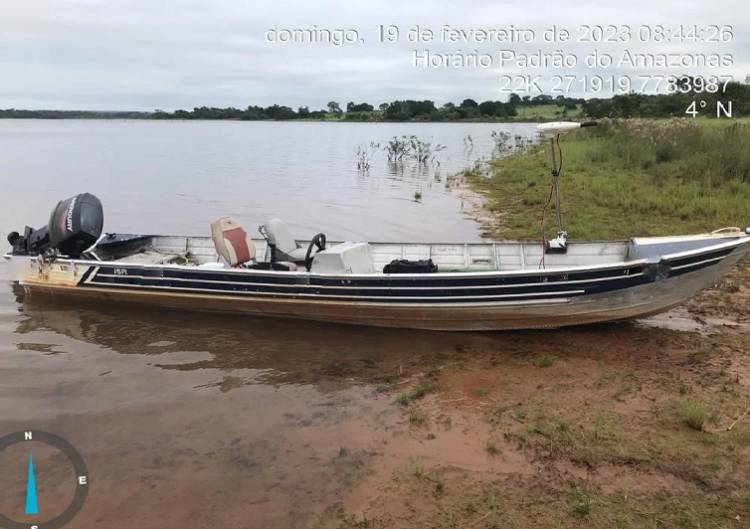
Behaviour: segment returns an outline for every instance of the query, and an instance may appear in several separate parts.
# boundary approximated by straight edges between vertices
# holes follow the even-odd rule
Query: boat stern
[[[26,256],[10,256],[6,255],[5,259],[10,262],[13,278],[26,288],[31,287],[77,287],[94,266],[64,260],[48,261]]]

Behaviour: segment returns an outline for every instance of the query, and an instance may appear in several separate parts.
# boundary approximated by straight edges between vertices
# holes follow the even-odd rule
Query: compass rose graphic
[[[22,445],[28,455],[26,460],[21,463],[26,466],[25,502],[23,512],[28,521],[21,521],[13,519],[0,512],[0,529],[57,529],[62,527],[76,515],[82,506],[87,496],[89,487],[88,470],[80,453],[66,440],[52,433],[36,430],[23,430],[0,437],[0,455],[7,449],[15,445]],[[72,467],[75,478],[73,498],[65,509],[54,517],[45,516],[43,503],[38,494],[38,483],[34,460],[34,451],[43,447],[59,451],[65,456],[62,460]]]

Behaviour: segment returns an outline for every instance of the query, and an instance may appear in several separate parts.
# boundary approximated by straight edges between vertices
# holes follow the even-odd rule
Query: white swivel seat
[[[306,253],[307,249],[300,247],[290,233],[286,224],[281,219],[275,218],[270,220],[263,225],[262,229],[269,245],[275,247],[276,259],[282,261],[300,262],[305,260]]]

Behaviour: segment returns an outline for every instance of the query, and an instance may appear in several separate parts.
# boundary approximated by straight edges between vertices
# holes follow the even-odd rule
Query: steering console
[[[326,249],[326,236],[322,233],[317,233],[311,240],[307,249],[305,260],[305,266],[307,271],[310,272],[314,256],[312,252],[313,248],[317,247],[315,254]]]

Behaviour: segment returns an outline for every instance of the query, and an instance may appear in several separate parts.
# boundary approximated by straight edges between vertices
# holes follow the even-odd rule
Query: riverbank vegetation
[[[363,474],[352,495],[330,509],[331,521],[314,526],[340,529],[435,528],[595,528],[730,529],[747,527],[750,516],[750,379],[749,288],[750,268],[746,262],[713,289],[666,316],[638,324],[628,323],[521,332],[469,334],[456,341],[453,352],[410,352],[409,362],[390,383],[394,407],[403,417],[391,441],[378,440],[371,472]]]
[[[605,239],[644,235],[677,234],[711,230],[726,226],[750,226],[750,121],[673,119],[669,120],[605,120],[599,127],[584,129],[561,137],[563,164],[561,179],[564,224],[571,237],[577,239]],[[549,196],[550,176],[549,144],[544,142],[517,153],[466,171],[465,176],[470,184],[486,196],[486,204],[497,224],[488,229],[494,237],[536,239],[541,238],[540,227],[541,212]],[[547,207],[546,237],[550,237],[556,229],[553,209]]]
[[[733,116],[750,115],[750,84],[731,82],[713,94],[694,87],[703,86],[685,77],[682,84],[677,84],[671,94],[645,95],[630,93],[607,98],[594,98],[588,99],[546,95],[526,96],[511,93],[506,101],[490,100],[479,102],[468,97],[459,103],[449,102],[440,105],[431,100],[397,100],[376,105],[365,102],[349,102],[343,106],[337,101],[329,101],[324,108],[315,110],[303,105],[297,108],[276,104],[265,107],[253,105],[243,108],[202,106],[187,110],[143,112],[115,112],[0,109],[0,118],[42,118],[46,119],[93,118],[212,120],[275,120],[372,121],[536,121],[590,117],[602,118],[659,117],[684,116],[691,104],[696,112],[707,115],[716,113],[717,103],[727,107],[731,100]]]
[[[374,106],[368,103],[349,102],[343,107],[336,101],[329,101],[324,109],[314,110],[304,105],[296,109],[276,104],[265,107],[253,105],[243,108],[228,107],[224,108],[201,106],[190,111],[181,109],[173,112],[158,110],[151,112],[110,112],[5,110],[0,109],[0,118],[42,118],[46,119],[87,118],[126,118],[130,119],[235,120],[255,121],[266,120],[364,121],[530,121],[553,118],[578,117],[583,99],[572,99],[561,96],[554,98],[550,96],[521,97],[513,93],[507,102],[495,101],[478,102],[472,99],[465,99],[458,104],[449,102],[441,106],[430,100],[398,100]]]

